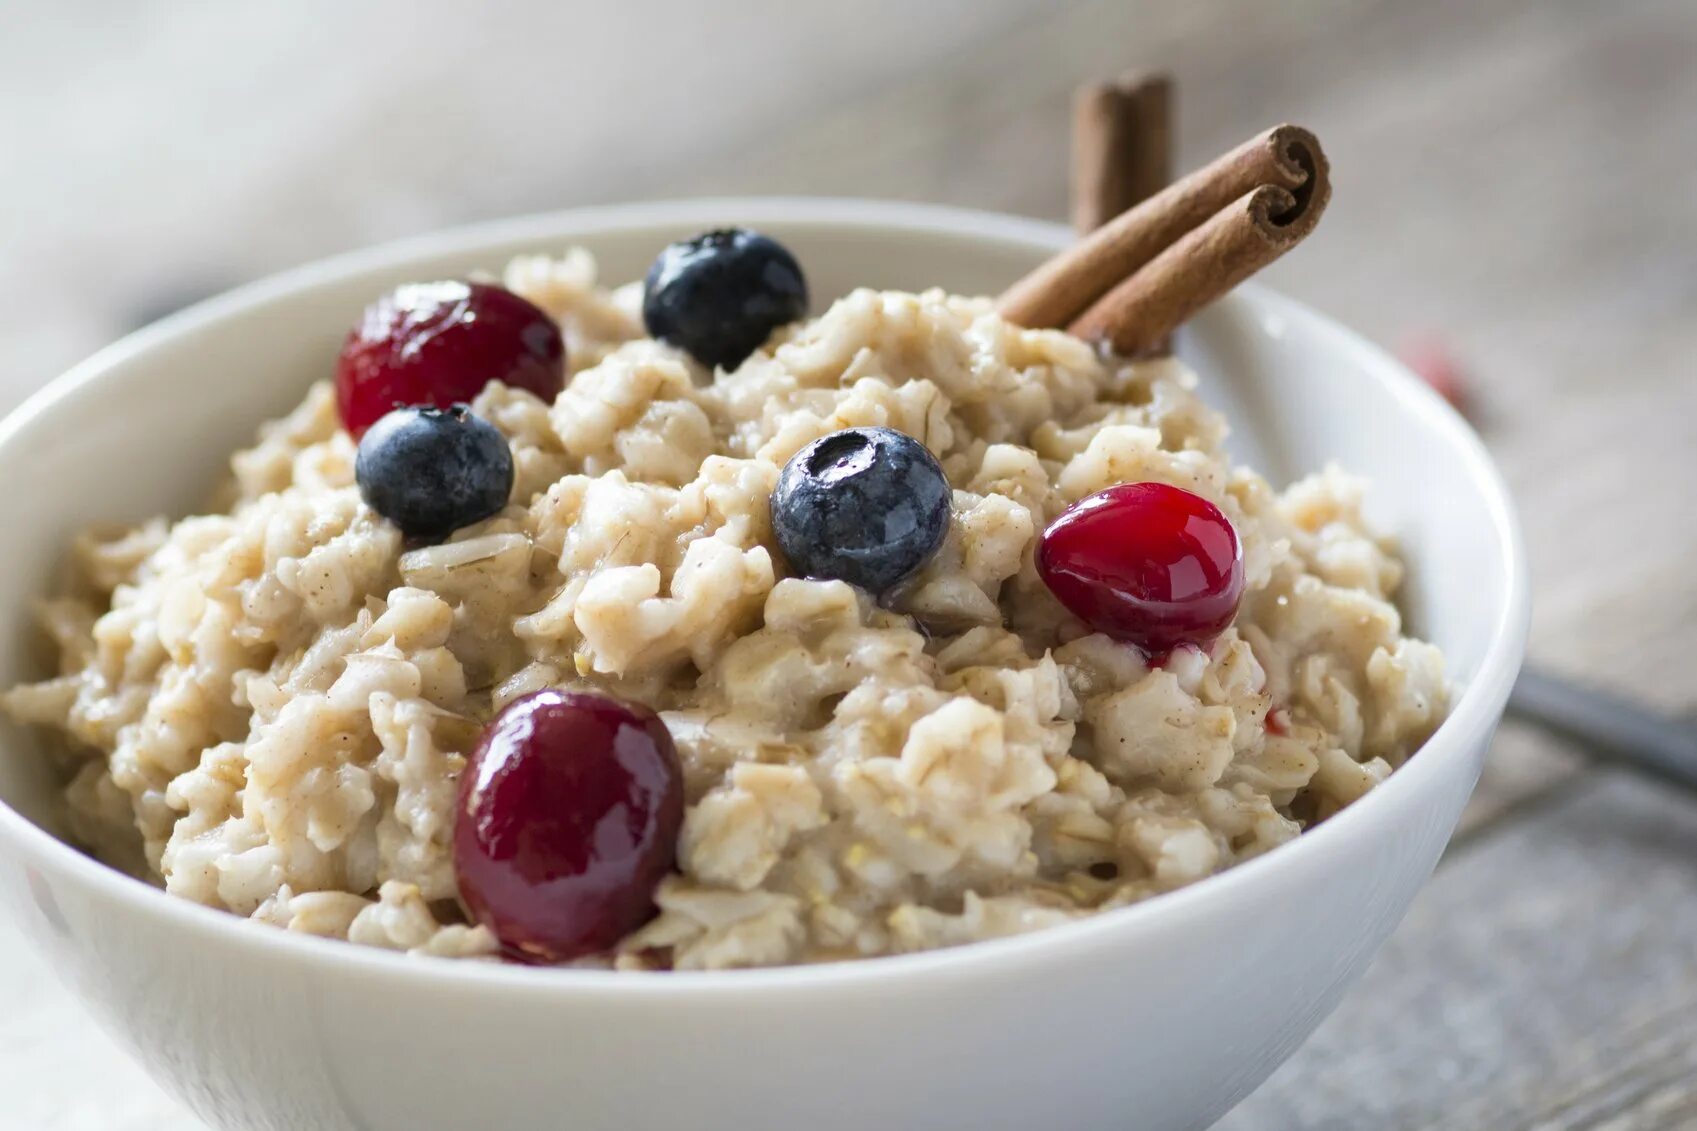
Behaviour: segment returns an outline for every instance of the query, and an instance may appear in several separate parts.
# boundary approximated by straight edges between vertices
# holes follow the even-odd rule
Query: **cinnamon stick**
[[[1297,207],[1294,195],[1282,187],[1263,185],[1239,198],[1174,243],[1103,296],[1067,326],[1070,334],[1106,345],[1117,355],[1131,357],[1157,353],[1174,329],[1280,256],[1302,238],[1291,224],[1277,221]]]
[[[1075,93],[1073,145],[1073,221],[1076,232],[1085,236],[1170,184],[1173,148],[1173,84],[1170,74],[1151,72],[1130,72],[1111,83],[1082,84]],[[1172,353],[1170,333],[1148,344],[1144,352],[1153,357]]]
[[[1172,82],[1169,75],[1153,72],[1131,72],[1112,82],[1089,83],[1079,87],[1074,96],[1072,216],[1074,228],[1081,235],[1088,234],[1164,188],[1171,181],[1172,125]]]
[[[1281,189],[1283,196],[1262,196],[1256,210],[1244,205],[1237,220],[1214,227],[1206,244],[1215,263],[1265,264],[1308,235],[1330,198],[1328,165],[1316,137],[1298,126],[1282,125],[1266,131],[1139,204],[1016,282],[998,299],[998,311],[1010,321],[1030,327],[1069,327],[1118,284],[1159,260],[1164,277],[1155,290],[1168,295],[1217,291],[1202,266],[1162,254],[1221,212],[1261,188]],[[1106,312],[1099,312],[1086,326],[1102,327]],[[1188,301],[1167,304],[1163,310],[1202,305]],[[1146,331],[1153,339],[1172,329],[1171,325]]]

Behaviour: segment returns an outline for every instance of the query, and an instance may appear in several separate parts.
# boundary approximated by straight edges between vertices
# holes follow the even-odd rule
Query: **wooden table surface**
[[[605,11],[574,4],[442,5],[421,19],[404,0],[259,6],[85,2],[9,10],[0,44],[0,401],[3,408],[134,321],[196,293],[341,249],[467,220],[587,202],[719,192],[800,192],[924,199],[1059,218],[1065,215],[1066,106],[1075,81],[1153,63],[1177,72],[1182,169],[1280,118],[1310,124],[1325,140],[1335,168],[1336,199],[1317,237],[1270,273],[1272,282],[1386,342],[1440,333],[1475,376],[1483,431],[1518,493],[1537,585],[1532,654],[1539,662],[1690,718],[1697,707],[1697,491],[1697,7],[1690,0],[1233,3],[1005,0],[805,6],[646,4]],[[1511,721],[1446,861],[1363,982],[1305,1048],[1220,1126],[1250,1129],[1639,1129],[1697,1127],[1697,798],[1590,765],[1583,752]],[[0,932],[0,1124],[52,1131],[170,1131],[195,1125],[97,1032],[18,939]]]

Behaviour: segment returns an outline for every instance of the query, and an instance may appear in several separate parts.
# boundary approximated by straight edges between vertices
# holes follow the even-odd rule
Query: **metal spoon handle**
[[[1587,743],[1592,752],[1689,788],[1697,789],[1697,727],[1666,719],[1631,701],[1567,681],[1534,668],[1522,669],[1509,701],[1509,711]]]

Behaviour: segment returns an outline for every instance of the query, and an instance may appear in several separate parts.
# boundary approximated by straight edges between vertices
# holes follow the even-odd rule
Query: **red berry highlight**
[[[1061,603],[1093,629],[1159,656],[1182,644],[1207,645],[1234,620],[1244,586],[1241,548],[1234,528],[1215,505],[1192,493],[1163,483],[1149,482],[1114,486],[1080,501],[1055,520],[1041,536],[1037,557],[1039,574]]]
[[[475,919],[495,932],[508,956],[527,962],[559,962],[606,950],[656,913],[652,893],[672,867],[684,808],[681,771],[672,738],[661,720],[647,709],[595,694],[548,689],[514,700],[487,728],[468,762],[456,816],[454,857],[461,897]]]
[[[448,281],[402,285],[369,306],[344,343],[336,369],[337,404],[344,426],[357,440],[368,427],[397,406],[433,406],[441,408],[472,401],[492,379],[528,391],[551,402],[565,383],[565,349],[560,329],[546,313],[512,292],[489,284]]]

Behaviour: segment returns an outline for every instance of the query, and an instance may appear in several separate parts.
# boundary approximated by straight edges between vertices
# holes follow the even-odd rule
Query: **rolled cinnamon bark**
[[[1283,124],[1256,137],[1134,207],[1015,283],[998,299],[998,311],[1010,321],[1030,327],[1068,327],[1114,287],[1151,264],[1165,251],[1229,206],[1260,188],[1279,188],[1285,195],[1263,198],[1263,218],[1246,227],[1241,221],[1215,230],[1216,235],[1278,248],[1273,259],[1310,233],[1330,197],[1329,168],[1316,137],[1301,127]],[[1162,259],[1162,292],[1187,289],[1205,292],[1210,286],[1199,270],[1169,256]],[[1270,238],[1274,228],[1282,233],[1275,243]]]
[[[1276,219],[1291,214],[1298,204],[1294,195],[1283,188],[1265,184],[1239,198],[1188,233],[1105,294],[1067,327],[1073,335],[1107,345],[1117,355],[1131,357],[1157,352],[1171,331],[1289,250],[1312,228],[1313,208],[1305,214],[1310,218],[1305,228]]]
[[[1167,74],[1155,72],[1131,72],[1112,82],[1089,83],[1079,87],[1074,96],[1072,218],[1075,231],[1084,236],[1161,190],[1171,181],[1172,81]]]

